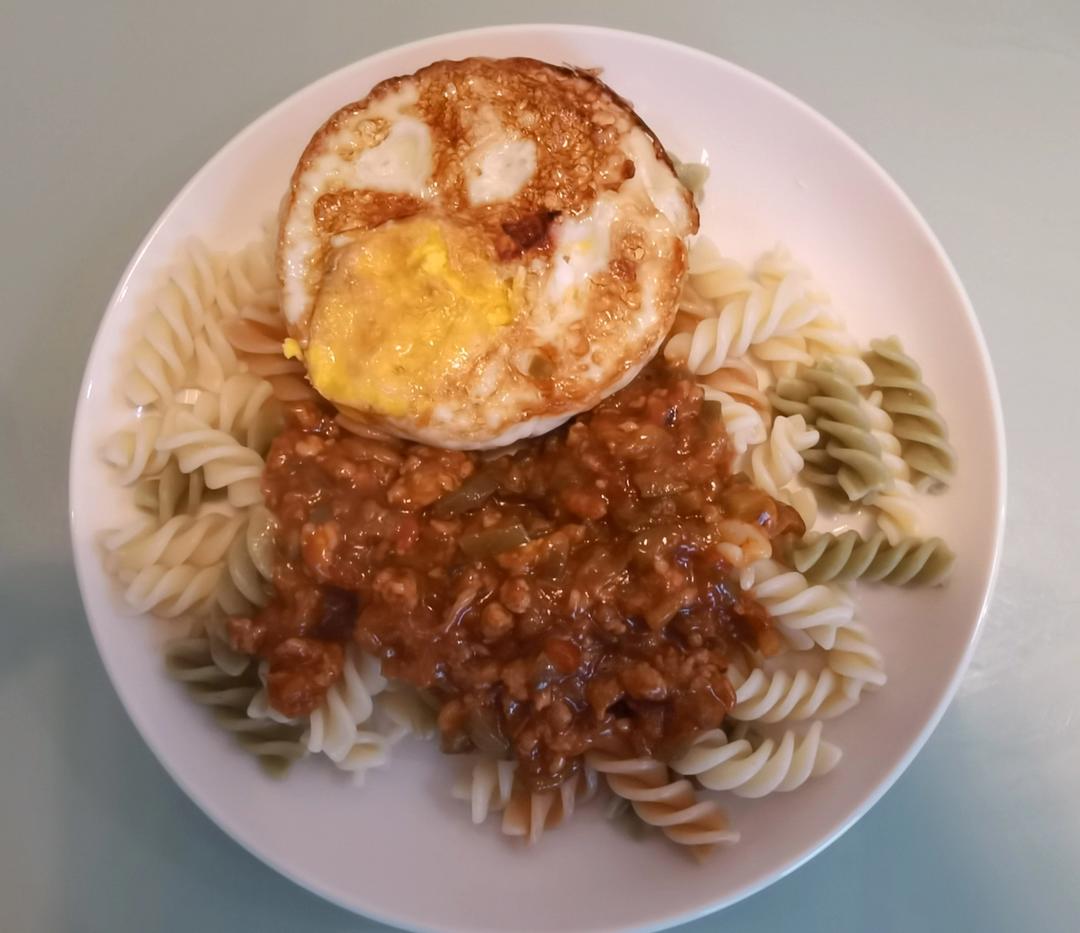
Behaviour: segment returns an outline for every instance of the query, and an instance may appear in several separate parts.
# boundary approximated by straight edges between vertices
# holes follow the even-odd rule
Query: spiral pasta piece
[[[751,406],[764,416],[770,413],[770,405],[767,394],[760,386],[760,378],[757,370],[751,362],[745,359],[736,359],[730,361],[714,372],[698,376],[698,381],[708,389],[728,396],[735,401]]]
[[[719,369],[730,359],[743,356],[752,348],[772,338],[781,338],[795,334],[818,314],[818,308],[802,299],[800,278],[789,275],[773,290],[767,290],[754,282],[748,292],[738,294],[725,302],[715,317],[702,318],[691,334],[678,334],[669,340],[665,353],[669,359],[684,358],[691,373],[707,374]],[[691,279],[697,292],[707,298],[713,297],[707,287],[705,275]]]
[[[780,379],[769,398],[780,414],[790,416],[800,415],[819,431],[819,445],[803,454],[806,465],[803,475],[809,482],[828,488],[840,488],[853,502],[888,486],[889,475],[882,458],[881,446],[874,437],[864,401],[854,385],[838,371],[823,365],[800,370],[797,377]]]
[[[302,362],[294,358],[286,358],[283,352],[283,342],[288,335],[278,311],[266,312],[250,307],[241,311],[237,318],[225,323],[224,332],[227,340],[251,373],[267,381],[275,397],[284,402],[304,401],[315,397],[314,390],[307,381],[306,370]]]
[[[707,386],[703,389],[705,400],[719,404],[724,427],[733,448],[738,453],[742,453],[750,447],[766,440],[765,422],[760,411],[752,405],[739,401],[727,393],[718,391]]]
[[[848,681],[857,683],[873,689],[883,686],[887,679],[882,655],[872,643],[868,630],[861,623],[854,622],[838,629],[833,647],[826,652],[826,663],[829,669]]]
[[[204,487],[202,475],[199,471],[189,474],[183,473],[174,459],[169,458],[162,470],[155,474],[143,477],[136,482],[133,492],[133,500],[137,508],[156,517],[158,523],[163,524],[179,514],[195,514],[204,500]]]
[[[107,564],[119,571],[144,569],[155,565],[165,568],[187,565],[199,568],[210,568],[221,564],[246,519],[232,511],[222,512],[211,511],[196,515],[176,515],[161,526],[139,520],[131,531],[123,529],[103,538],[108,554]]]
[[[801,573],[786,570],[775,561],[767,560],[754,565],[752,595],[766,608],[789,643],[797,650],[808,650],[816,645],[828,650],[834,647],[839,629],[850,626],[854,620],[854,604],[850,596],[837,587],[825,585],[811,585]]]
[[[193,416],[211,427],[227,432],[245,446],[264,454],[282,426],[281,408],[273,394],[272,386],[264,379],[250,373],[235,373],[223,379],[218,391],[194,391],[190,403]]]
[[[174,566],[151,565],[135,572],[122,568],[116,571],[116,576],[125,586],[122,598],[133,613],[152,613],[167,619],[206,614],[214,604],[221,573],[221,566],[200,567],[188,564]]]
[[[163,417],[155,412],[146,412],[132,419],[129,425],[111,434],[103,446],[102,454],[106,462],[119,470],[119,481],[124,485],[130,485],[142,478],[157,475],[166,468],[169,462],[169,453],[158,450],[156,445],[163,427]]]
[[[366,771],[385,764],[389,759],[389,742],[386,736],[373,730],[360,728],[371,720],[374,709],[374,697],[385,689],[386,682],[377,659],[354,648],[347,650],[342,677],[328,689],[322,704],[311,714],[303,740],[309,752],[325,754],[341,769],[352,773],[355,782],[361,785]]]
[[[923,380],[920,367],[903,349],[899,339],[894,336],[886,339],[872,341],[866,360],[873,373],[875,387],[881,391],[881,408],[892,417],[894,435],[899,439],[904,457],[919,480],[915,485],[942,490],[955,474],[957,454],[949,443],[947,425],[938,411],[935,396]]]
[[[843,754],[838,747],[822,739],[822,722],[814,721],[802,737],[788,729],[779,740],[761,736],[731,740],[722,729],[710,730],[698,736],[690,747],[671,763],[672,770],[680,774],[695,777],[706,788],[719,791],[730,791],[741,797],[760,798],[774,792],[789,792],[805,784],[810,779],[828,774],[839,762]]]
[[[729,670],[728,676],[736,690],[736,703],[729,713],[732,719],[745,722],[775,723],[785,721],[800,721],[816,717],[823,719],[835,718],[853,708],[859,702],[866,680],[846,677],[827,666],[815,674],[801,668],[793,674],[782,670],[769,673],[760,668],[755,668],[745,675],[736,669]]]
[[[514,788],[516,762],[483,757],[459,775],[452,787],[452,796],[456,799],[466,801],[470,804],[471,819],[474,824],[483,823],[491,813],[500,812],[506,808]]]
[[[174,455],[180,468],[186,474],[202,469],[205,484],[209,489],[226,491],[230,502],[239,508],[262,502],[261,482],[264,460],[258,453],[240,443],[229,433],[209,426],[190,411],[181,410],[175,412],[157,440],[157,450]]]
[[[846,582],[859,579],[896,585],[931,586],[943,583],[950,575],[955,556],[941,538],[905,539],[894,545],[889,543],[883,532],[878,531],[866,539],[853,530],[839,534],[812,534],[790,549],[788,558],[792,566],[813,582]]]
[[[903,538],[918,535],[921,515],[915,498],[916,491],[910,480],[911,476],[909,467],[902,455],[902,447],[894,433],[892,419],[881,407],[882,392],[875,389],[866,400],[872,434],[882,449],[882,459],[890,480],[883,489],[867,496],[863,503],[872,508],[875,521],[885,534],[890,544],[897,545]]]
[[[714,801],[698,799],[689,779],[674,777],[666,764],[650,758],[622,759],[595,751],[587,755],[587,764],[605,777],[612,792],[630,802],[636,814],[644,823],[659,828],[672,842],[689,847],[696,856],[702,857],[715,846],[732,844],[738,841],[739,833],[729,827],[726,816]]]
[[[184,685],[194,700],[212,710],[219,725],[234,736],[239,745],[256,757],[264,768],[274,774],[281,774],[296,760],[306,753],[299,739],[301,730],[298,726],[251,718],[248,714],[249,703],[260,686],[251,666],[238,673],[226,673],[215,661],[208,638],[204,635],[173,640],[165,645],[165,667],[171,677]]]
[[[269,587],[273,577],[274,540],[276,523],[272,514],[263,504],[249,508],[241,533],[235,535],[226,555],[217,600],[226,613],[233,615],[249,612],[253,607],[265,605],[269,596]]]
[[[217,288],[217,275],[213,260],[203,244],[197,241],[190,241],[182,258],[169,273],[163,285],[155,291],[140,337],[131,353],[131,370],[124,383],[124,393],[133,406],[149,405],[162,399],[169,399],[174,391],[184,383],[189,365],[195,356],[196,340],[203,330],[208,306],[212,305]]]
[[[503,810],[501,825],[501,831],[504,835],[524,838],[529,845],[535,844],[544,831],[553,829],[571,817],[577,804],[588,799],[595,793],[597,782],[596,773],[586,766],[583,772],[563,782],[557,789],[539,792],[530,791],[519,783],[515,784]]]
[[[803,468],[804,462],[802,453],[817,444],[820,436],[818,431],[808,425],[802,415],[781,416],[775,418],[766,443],[754,449],[749,459],[749,473],[755,485],[774,497],[781,497],[781,488],[792,482]]]
[[[807,528],[814,524],[819,509],[814,494],[800,485],[796,478],[804,466],[803,453],[816,445],[820,437],[819,432],[807,425],[802,415],[785,416],[781,414],[774,419],[765,443],[754,448],[747,459],[747,470],[754,484],[775,498],[795,507]]]
[[[249,310],[264,311],[276,309],[278,299],[277,292],[278,286],[274,258],[276,239],[276,219],[269,217],[264,227],[264,236],[255,239],[239,251],[226,255],[218,273],[214,300],[223,320],[234,318]]]

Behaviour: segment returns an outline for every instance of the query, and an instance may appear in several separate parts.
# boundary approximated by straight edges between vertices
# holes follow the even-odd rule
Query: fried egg
[[[660,143],[629,106],[592,74],[529,59],[443,61],[378,85],[362,100],[339,109],[315,134],[296,167],[282,211],[278,249],[283,311],[290,335],[286,351],[303,359],[313,387],[341,410],[407,438],[446,448],[494,448],[550,429],[628,383],[655,353],[672,322],[687,263],[686,238],[698,229],[697,209]]]

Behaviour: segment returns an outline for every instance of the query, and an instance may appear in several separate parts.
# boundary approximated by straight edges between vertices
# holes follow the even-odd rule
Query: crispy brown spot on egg
[[[315,206],[315,220],[320,231],[332,235],[349,230],[374,228],[390,220],[404,219],[417,213],[424,207],[420,199],[407,195],[367,190],[346,189],[325,194],[318,199]]]
[[[548,234],[551,223],[558,215],[558,211],[539,211],[511,221],[502,222],[503,236],[496,241],[496,251],[500,259],[505,260],[519,256],[533,248],[543,250],[549,245]]]

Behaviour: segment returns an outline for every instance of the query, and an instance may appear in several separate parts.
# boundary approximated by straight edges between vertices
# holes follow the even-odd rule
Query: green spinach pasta
[[[861,580],[899,585],[925,586],[941,584],[948,577],[954,562],[954,555],[940,538],[902,540],[891,545],[882,531],[865,538],[853,530],[839,534],[814,534],[794,546],[789,554],[792,565],[809,580],[821,583],[833,581],[842,582]]]
[[[881,340],[872,340],[865,358],[873,373],[874,385],[882,394],[880,407],[892,417],[892,429],[901,444],[904,457],[926,488],[942,490],[952,478],[956,467],[956,455],[948,440],[948,429],[938,410],[934,394],[922,379],[921,368],[904,350],[896,336]]]

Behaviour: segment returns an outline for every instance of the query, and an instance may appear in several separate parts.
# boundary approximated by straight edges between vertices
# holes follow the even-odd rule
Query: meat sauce
[[[478,750],[517,759],[519,776],[534,790],[552,787],[576,773],[583,753],[594,747],[622,755],[664,754],[702,730],[719,726],[735,700],[725,670],[741,653],[772,653],[780,643],[765,609],[739,589],[731,562],[732,529],[750,526],[761,542],[803,529],[797,514],[731,472],[731,454],[721,421],[687,373],[656,362],[631,384],[564,428],[500,454],[451,451],[346,433],[321,407],[299,405],[269,454],[264,480],[265,500],[279,521],[273,600],[254,617],[230,620],[234,646],[268,660],[268,689],[273,706],[291,717],[311,713],[340,674],[349,642],[381,658],[385,674],[422,688],[439,708],[438,723],[446,751]]]

